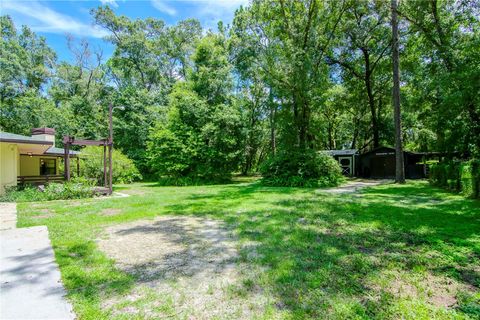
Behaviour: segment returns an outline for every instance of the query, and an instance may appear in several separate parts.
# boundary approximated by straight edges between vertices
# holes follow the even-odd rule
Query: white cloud
[[[203,11],[210,13],[220,13],[224,12],[233,13],[235,9],[236,9],[242,5],[245,6],[249,3],[249,0],[195,0],[191,2],[198,3],[203,5]]]
[[[13,12],[30,18],[29,26],[34,32],[57,33],[61,34],[68,33],[79,36],[99,38],[109,35],[108,31],[97,26],[92,25],[79,21],[72,17],[55,11],[35,1],[27,2],[2,1],[2,10],[5,13]]]
[[[203,25],[208,29],[215,30],[219,21],[223,21],[225,23],[230,23],[233,18],[235,10],[239,8],[241,5],[246,6],[249,4],[250,0],[190,0],[189,3],[195,4],[198,8],[198,14],[201,20]]]
[[[101,5],[109,5],[116,8],[118,7],[118,4],[116,0],[101,0],[99,1],[103,4]]]
[[[151,0],[151,3],[153,7],[154,7],[161,12],[165,13],[171,16],[175,16],[177,13],[176,9],[166,3],[166,1],[162,0]]]
[[[176,16],[182,8],[188,7],[190,6],[197,9],[195,16],[199,18],[207,18],[211,20],[219,20],[232,17],[235,10],[242,5],[247,5],[250,0],[151,0],[151,5],[161,12],[172,16]]]

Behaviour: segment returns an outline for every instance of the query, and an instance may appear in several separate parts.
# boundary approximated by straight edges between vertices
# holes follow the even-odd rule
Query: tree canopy
[[[66,38],[73,61],[60,61],[44,39],[25,26],[18,28],[9,16],[1,16],[0,63],[0,129],[26,135],[32,127],[54,126],[58,133],[93,138],[106,137],[108,103],[126,107],[114,113],[115,145],[134,162],[144,176],[200,177],[206,179],[225,178],[234,172],[253,173],[277,155],[296,154],[292,159],[303,159],[313,152],[328,149],[356,148],[363,151],[395,143],[392,98],[392,38],[390,3],[385,1],[255,0],[236,11],[231,25],[219,24],[217,31],[205,31],[196,19],[188,19],[171,26],[157,18],[135,19],[117,15],[107,6],[100,6],[91,12],[94,22],[110,32],[105,39],[115,47],[110,58],[83,39]],[[407,150],[456,152],[471,157],[480,155],[480,29],[478,4],[472,1],[434,0],[408,0],[400,2],[397,10],[401,83],[403,140]]]

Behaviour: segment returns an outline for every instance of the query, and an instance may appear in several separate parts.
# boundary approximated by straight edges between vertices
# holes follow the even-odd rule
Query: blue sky
[[[93,24],[93,20],[90,14],[90,10],[103,4],[111,7],[117,15],[124,15],[133,19],[140,18],[152,17],[164,20],[168,24],[174,24],[178,21],[188,18],[195,18],[199,20],[204,28],[216,29],[217,22],[221,20],[225,23],[231,23],[235,10],[241,5],[246,5],[249,0],[93,0],[85,1],[63,0],[50,1],[30,0],[0,0],[0,15],[10,15],[18,28],[22,25],[27,25],[38,34],[45,37],[48,43],[57,53],[60,60],[72,60],[66,44],[66,35],[70,34],[76,39],[86,38],[94,47],[102,48],[105,58],[109,58],[114,48],[102,38],[109,34],[104,30]]]

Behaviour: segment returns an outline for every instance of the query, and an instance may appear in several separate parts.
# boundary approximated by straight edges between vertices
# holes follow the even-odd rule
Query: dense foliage
[[[238,168],[241,154],[240,150],[242,131],[241,113],[231,94],[232,80],[229,75],[231,66],[228,61],[224,45],[225,40],[222,36],[210,34],[200,41],[193,56],[193,66],[189,74],[190,80],[176,84],[169,97],[167,120],[158,122],[151,132],[148,150],[151,170],[159,177],[187,177],[217,180],[225,178]]]
[[[48,184],[43,188],[28,185],[24,187],[9,187],[4,194],[0,196],[0,202],[28,202],[39,201],[62,200],[88,198],[95,196],[96,194],[94,190],[94,182],[91,180],[80,178],[75,178],[68,182],[62,183],[52,183]]]
[[[80,160],[80,176],[89,179],[94,179],[101,186],[104,182],[104,170],[103,147],[91,146],[83,149]],[[133,161],[123,154],[121,151],[114,148],[112,156],[113,166],[113,178],[112,176],[113,183],[130,183],[141,178],[142,177],[135,165]],[[108,171],[108,162],[107,164],[107,173]]]
[[[391,100],[392,79],[390,1],[257,0],[237,9],[231,27],[219,23],[217,31],[204,31],[198,20],[188,19],[171,26],[156,18],[134,19],[118,15],[108,6],[100,6],[92,12],[93,22],[110,33],[105,39],[115,47],[112,56],[106,57],[86,41],[67,37],[67,44],[74,58],[70,62],[58,61],[54,51],[28,27],[17,28],[9,16],[1,16],[0,63],[0,129],[26,135],[32,127],[45,126],[57,128],[58,138],[65,134],[86,138],[101,138],[107,136],[107,108],[109,103],[126,108],[114,111],[114,132],[116,146],[133,161],[143,176],[173,179],[224,179],[234,172],[255,173],[266,159],[280,159],[288,154],[298,162],[274,171],[280,180],[289,172],[302,170],[304,157],[319,150],[349,148],[368,150],[380,145],[394,145],[393,110]],[[403,137],[406,148],[413,151],[435,151],[454,152],[467,157],[480,155],[480,32],[479,11],[475,1],[433,0],[402,0],[398,7]]]
[[[342,175],[340,166],[334,158],[327,154],[322,152],[318,153],[313,151],[303,153],[287,152],[281,152],[266,161],[263,165],[261,169],[263,177],[262,182],[267,185],[276,186],[313,187],[325,187],[338,185],[344,179]]]
[[[460,192],[467,197],[478,198],[480,197],[480,161],[473,159],[465,162],[455,161],[449,161],[433,164],[430,167],[429,179],[431,184],[456,192]]]

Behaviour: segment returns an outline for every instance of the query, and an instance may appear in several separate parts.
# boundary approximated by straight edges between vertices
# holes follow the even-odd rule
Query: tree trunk
[[[270,143],[272,155],[276,155],[276,142],[275,123],[275,118],[276,108],[273,101],[273,97],[271,88],[270,87],[269,94],[270,114]]]
[[[391,16],[392,32],[392,49],[393,71],[393,97],[394,113],[395,135],[395,147],[396,169],[396,183],[405,183],[405,173],[402,140],[401,120],[400,97],[400,85],[399,62],[398,26],[397,15],[397,0],[391,0],[391,10],[392,18]]]
[[[371,115],[371,120],[373,136],[373,142],[374,148],[379,148],[379,131],[377,118],[377,114],[375,106],[375,102],[372,85],[371,79],[372,71],[370,65],[370,54],[366,49],[362,49],[364,57],[365,63],[365,83]]]

